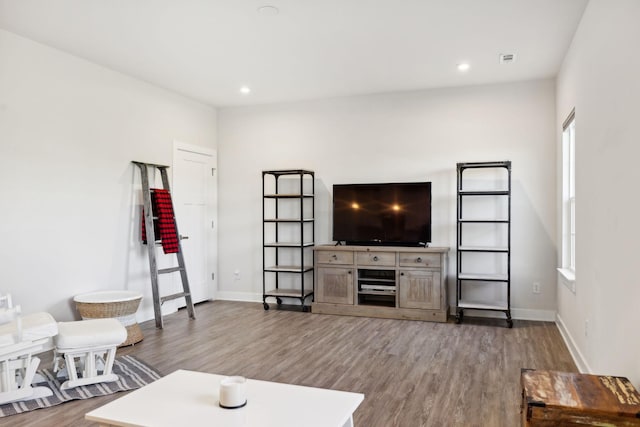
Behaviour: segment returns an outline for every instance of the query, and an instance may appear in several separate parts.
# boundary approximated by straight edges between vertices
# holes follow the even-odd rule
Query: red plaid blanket
[[[165,254],[179,252],[178,237],[175,224],[175,220],[171,198],[169,191],[165,189],[151,189],[152,210],[157,218],[154,222],[154,232],[156,232],[156,239],[160,240]],[[143,208],[142,223],[142,241],[146,244],[146,227],[144,217],[144,210]]]

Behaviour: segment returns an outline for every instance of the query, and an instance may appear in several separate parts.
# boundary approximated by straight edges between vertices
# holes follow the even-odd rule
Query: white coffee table
[[[248,379],[246,384],[247,394],[247,405],[238,409],[224,409],[219,406],[218,396],[220,380],[225,376],[184,370],[178,370],[162,378],[86,414],[85,419],[109,426],[177,426],[181,425],[198,426],[205,426],[298,427],[346,427],[353,426],[352,415],[364,398],[363,394]]]

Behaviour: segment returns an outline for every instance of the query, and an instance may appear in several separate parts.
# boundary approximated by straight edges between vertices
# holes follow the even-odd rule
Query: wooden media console
[[[449,308],[447,296],[447,259],[449,248],[443,247],[432,247],[346,246],[323,245],[314,247],[315,267],[315,300],[312,306],[312,313],[360,316],[446,322]]]

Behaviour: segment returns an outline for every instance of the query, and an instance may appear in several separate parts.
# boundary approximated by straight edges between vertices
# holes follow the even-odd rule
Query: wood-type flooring
[[[507,329],[505,320],[465,318],[463,324],[381,319],[313,314],[283,309],[264,310],[261,303],[217,301],[197,304],[195,320],[189,320],[185,310],[165,317],[164,329],[157,330],[153,321],[143,322],[144,340],[136,345],[118,349],[118,355],[133,354],[167,375],[178,368],[227,375],[242,375],[249,378],[364,393],[365,399],[353,416],[355,427],[474,426],[499,426],[512,427],[520,425],[520,369],[528,368],[578,372],[554,322],[514,321],[513,329]],[[123,395],[119,394],[73,402],[0,419],[0,426],[97,426],[84,420],[85,413]],[[43,357],[43,365],[51,359]]]

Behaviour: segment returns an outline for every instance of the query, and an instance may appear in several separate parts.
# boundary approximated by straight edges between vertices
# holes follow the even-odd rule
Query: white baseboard
[[[511,310],[512,318],[517,319],[523,320],[542,321],[554,322],[556,317],[556,310],[529,309],[515,308]]]
[[[554,322],[556,319],[556,312],[552,310],[520,309],[515,308],[511,310],[512,318],[520,320],[545,321]],[[220,300],[254,302],[262,302],[262,294],[258,293],[225,291],[218,291],[215,299]],[[482,311],[475,311],[472,316],[479,317],[503,318],[504,314],[498,312]],[[451,307],[450,313],[455,316],[455,307]]]
[[[556,324],[567,347],[578,369],[581,373],[585,373],[589,374],[593,372],[592,371],[568,330],[560,315],[558,313],[556,316]]]
[[[251,302],[262,302],[262,294],[258,293],[248,292],[242,292],[226,291],[218,290],[216,296],[216,300],[238,301]]]
[[[527,309],[512,308],[511,313],[512,319],[520,320],[543,321],[554,322],[556,319],[556,312],[553,310]],[[478,310],[472,311],[472,309],[465,309],[465,317],[468,313],[469,317],[500,318],[504,318],[504,313],[496,311],[492,311]],[[455,306],[451,306],[450,311],[450,315],[455,315],[456,311]]]
[[[262,294],[260,293],[243,292],[223,291],[218,291],[217,293],[216,300],[238,301],[249,302],[263,302]],[[281,297],[285,300],[286,304],[300,304],[299,298],[293,298]],[[266,302],[274,302],[273,298],[271,298]],[[311,300],[307,300],[307,304],[308,302]]]

